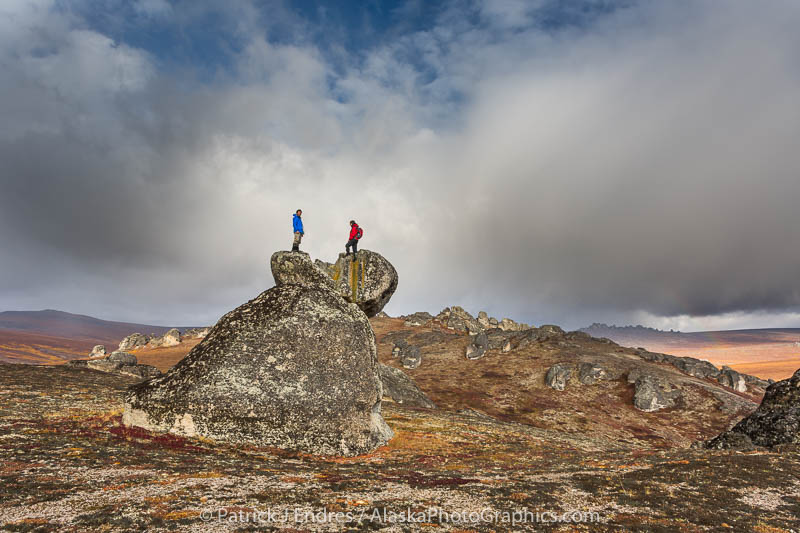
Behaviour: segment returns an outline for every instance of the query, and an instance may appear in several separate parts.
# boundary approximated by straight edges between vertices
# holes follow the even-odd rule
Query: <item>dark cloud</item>
[[[744,325],[750,320],[795,321],[800,295],[794,287],[800,261],[796,200],[800,195],[800,158],[794,146],[800,133],[799,9],[793,2],[775,2],[768,11],[746,2],[730,2],[723,13],[713,2],[643,3],[616,10],[596,10],[590,22],[542,26],[542,15],[523,3],[498,12],[497,5],[472,5],[463,18],[457,9],[442,9],[436,24],[350,56],[339,50],[334,69],[329,56],[298,35],[292,44],[271,44],[253,20],[234,25],[240,46],[225,52],[229,67],[208,80],[187,65],[181,70],[164,69],[155,51],[111,39],[79,9],[66,13],[44,1],[11,3],[0,10],[0,52],[3,65],[0,137],[0,244],[4,251],[0,280],[0,308],[56,308],[139,322],[206,323],[272,283],[266,264],[272,251],[289,246],[289,214],[300,206],[306,211],[307,249],[318,257],[333,258],[344,242],[350,217],[367,227],[366,246],[382,251],[398,266],[402,284],[388,311],[436,310],[452,302],[535,323],[556,322],[573,328],[593,321],[645,321],[659,326]],[[138,3],[136,24],[167,24],[187,14],[160,1]],[[236,14],[257,12],[239,5]]]

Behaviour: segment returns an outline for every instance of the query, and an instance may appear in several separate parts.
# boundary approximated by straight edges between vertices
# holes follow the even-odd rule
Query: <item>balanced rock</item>
[[[749,448],[753,446],[773,447],[782,444],[795,444],[800,443],[800,370],[796,370],[792,377],[772,384],[767,388],[761,404],[754,412],[737,423],[734,427],[705,443],[705,447],[718,449],[733,448]]]
[[[369,318],[378,314],[388,302],[398,286],[398,275],[393,265],[380,254],[367,250],[362,250],[357,253],[355,262],[352,256],[341,253],[335,264],[325,263],[318,260],[317,269],[321,272],[327,274],[341,295],[349,302],[355,303]]]
[[[222,317],[203,340],[181,361],[166,374],[131,388],[126,396],[123,423],[152,431],[204,437],[220,441],[277,447],[319,454],[355,455],[371,451],[387,442],[394,435],[381,416],[382,385],[379,377],[375,338],[367,316],[358,306],[347,302],[334,287],[333,280],[311,262],[307,254],[295,252],[277,252],[271,259],[272,273],[277,285]]]
[[[95,345],[89,355],[90,358],[92,359],[105,357],[107,353],[104,345]]]

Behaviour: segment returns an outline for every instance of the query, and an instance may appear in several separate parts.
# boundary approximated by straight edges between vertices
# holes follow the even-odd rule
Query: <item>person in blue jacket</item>
[[[293,224],[294,238],[292,252],[299,251],[299,246],[304,233],[303,225],[301,216],[303,211],[299,208],[293,216]]]

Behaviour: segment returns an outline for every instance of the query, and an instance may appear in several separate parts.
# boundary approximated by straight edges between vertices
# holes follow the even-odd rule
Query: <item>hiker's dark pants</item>
[[[350,239],[346,244],[346,251],[349,255],[351,246],[352,246],[353,251],[353,255],[357,253],[357,248],[358,240],[356,239]]]

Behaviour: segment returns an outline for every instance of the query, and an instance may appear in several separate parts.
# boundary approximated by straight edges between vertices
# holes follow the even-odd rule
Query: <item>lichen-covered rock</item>
[[[321,287],[334,288],[333,279],[317,264],[311,262],[309,254],[299,251],[295,252],[279,251],[273,254],[271,258],[271,270],[276,286],[295,285],[310,287]]]
[[[560,364],[553,365],[547,372],[545,376],[545,384],[550,387],[561,392],[565,389],[566,385],[570,378],[571,374],[571,367],[567,365],[559,363]]]
[[[705,443],[705,447],[718,449],[731,448],[747,448],[751,445],[767,447],[773,447],[782,444],[791,444],[800,443],[800,370],[797,370],[792,377],[775,383],[768,387],[761,403],[755,411],[737,423],[734,427]]]
[[[162,346],[175,346],[181,344],[181,335],[179,329],[173,328],[168,331],[162,336]]]
[[[332,281],[342,297],[349,302],[356,303],[369,318],[378,314],[388,302],[398,286],[398,275],[393,265],[381,255],[369,250],[360,250],[357,254],[355,262],[352,257],[340,252],[337,262],[333,264],[318,262],[318,270],[325,272]]]
[[[115,362],[121,364],[137,364],[138,360],[137,360],[136,356],[130,353],[122,351],[115,351],[107,357],[107,361]]]
[[[128,364],[120,366],[117,370],[118,373],[137,377],[146,380],[162,375],[162,372],[157,368],[149,365],[139,364]]]
[[[379,372],[383,388],[383,395],[400,404],[407,406],[429,408],[435,408],[436,406],[430,399],[416,384],[409,376],[402,371],[398,369],[379,362]]]
[[[467,359],[473,360],[482,358],[486,353],[489,347],[489,340],[486,332],[480,332],[472,337],[469,345],[467,346],[465,355]]]
[[[592,385],[607,378],[608,374],[604,368],[598,364],[589,362],[579,364],[578,375],[580,383],[587,385]]]
[[[719,372],[718,381],[722,386],[728,387],[738,392],[745,392],[747,389],[745,380],[743,376],[729,367],[724,366],[721,372]]]
[[[119,345],[119,351],[125,351],[132,350],[138,348],[143,347],[149,342],[150,338],[147,336],[140,333],[133,333],[122,340]]]
[[[680,391],[672,387],[672,385],[662,378],[657,376],[647,374],[643,374],[638,377],[635,382],[634,407],[642,411],[651,412],[673,406],[676,400],[680,395]]]
[[[93,359],[96,358],[103,358],[107,355],[106,349],[104,345],[95,345],[89,355],[89,357]]]
[[[395,344],[392,351],[392,356],[398,359],[404,368],[413,369],[417,368],[420,366],[422,359],[421,351],[419,346],[409,344],[404,339],[400,339]]]
[[[680,357],[671,362],[677,368],[692,376],[702,378],[716,378],[719,376],[720,372],[718,368],[710,362],[690,357]]]
[[[354,455],[368,452],[386,443],[393,435],[380,413],[381,386],[374,335],[366,315],[357,306],[345,301],[332,285],[332,280],[314,265],[306,254],[294,252],[273,255],[273,274],[277,285],[222,317],[205,338],[181,361],[166,374],[132,387],[126,396],[123,423],[153,431],[205,437],[215,440],[276,447],[320,454]]]

